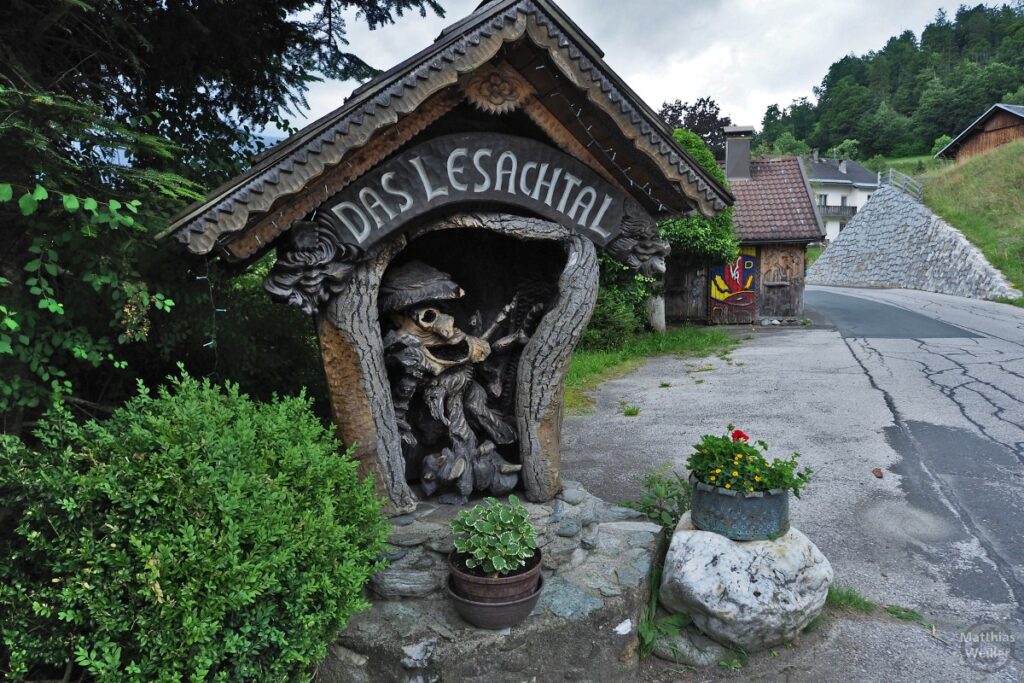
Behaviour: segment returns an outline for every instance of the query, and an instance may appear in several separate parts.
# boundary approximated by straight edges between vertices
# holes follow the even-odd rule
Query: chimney
[[[750,171],[750,145],[754,130],[752,126],[728,126],[723,129],[726,139],[726,176],[728,180],[749,180],[751,176]]]
[[[840,159],[838,167],[839,167],[839,172],[843,174],[847,173],[847,159]]]

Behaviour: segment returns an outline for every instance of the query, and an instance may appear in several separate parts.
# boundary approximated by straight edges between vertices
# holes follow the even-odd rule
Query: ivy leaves
[[[669,242],[674,249],[704,256],[722,262],[734,260],[738,252],[738,244],[733,234],[732,217],[732,208],[728,208],[711,218],[700,216],[694,216],[659,222],[661,237]],[[714,157],[702,139],[693,132],[679,128],[674,131],[674,137],[705,170],[721,182],[725,182],[724,174],[715,161]]]

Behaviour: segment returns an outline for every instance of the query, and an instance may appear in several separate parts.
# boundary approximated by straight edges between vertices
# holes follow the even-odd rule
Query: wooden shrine
[[[274,249],[277,261],[264,285],[273,298],[315,316],[335,422],[344,443],[355,443],[364,472],[372,472],[394,515],[410,511],[422,495],[460,504],[475,492],[498,494],[521,488],[530,501],[548,501],[558,492],[563,383],[570,355],[590,317],[597,293],[599,249],[647,275],[663,273],[669,245],[659,239],[656,220],[697,212],[710,216],[729,205],[733,198],[675,143],[669,129],[602,61],[603,54],[555,4],[546,0],[500,0],[482,4],[474,13],[446,29],[430,47],[359,88],[340,108],[267,151],[252,168],[179,216],[164,237],[198,255],[214,255],[241,268]]]

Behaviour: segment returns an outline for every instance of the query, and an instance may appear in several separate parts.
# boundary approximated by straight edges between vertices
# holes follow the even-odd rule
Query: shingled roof
[[[387,135],[405,135],[401,121],[426,103],[452,89],[468,74],[493,61],[506,60],[529,81],[541,106],[533,112],[534,119],[547,117],[577,139],[565,141],[565,150],[578,156],[593,155],[610,179],[629,193],[659,219],[696,211],[710,216],[730,205],[734,198],[672,139],[672,131],[605,63],[598,47],[550,0],[490,0],[462,20],[445,29],[431,46],[360,87],[341,107],[298,132],[256,160],[252,169],[210,193],[207,199],[186,209],[161,237],[174,237],[196,255],[217,251],[229,260],[246,260],[258,255],[290,226],[280,208],[315,186],[328,193],[326,178],[333,169],[370,163],[358,154],[369,142]],[[530,45],[527,55],[515,47]],[[329,191],[339,191],[337,178]]]
[[[733,216],[734,232],[741,243],[748,244],[779,242],[810,242],[822,239],[824,234],[820,218],[813,200],[811,191],[799,159],[795,157],[753,159],[750,165],[751,179],[730,179],[731,189],[736,199]]]
[[[806,162],[809,167],[807,174],[811,182],[816,182],[832,184],[839,183],[850,184],[874,188],[878,186],[878,174],[866,168],[860,164],[850,159],[828,158],[811,158]]]

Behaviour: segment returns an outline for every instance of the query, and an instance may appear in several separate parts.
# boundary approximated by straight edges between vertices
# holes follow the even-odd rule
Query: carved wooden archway
[[[698,212],[711,216],[731,203],[731,196],[673,141],[672,131],[604,64],[600,50],[550,0],[504,0],[485,4],[439,36],[435,44],[358,89],[340,108],[255,159],[253,167],[183,213],[166,233],[195,254],[215,254],[241,268],[276,248],[277,262],[265,285],[272,296],[316,316],[334,414],[343,441],[356,443],[364,471],[373,472],[394,513],[411,510],[416,501],[406,477],[406,457],[426,476],[440,474],[465,491],[467,453],[494,462],[490,471],[473,472],[480,491],[508,487],[513,469],[530,500],[547,500],[557,493],[562,386],[568,358],[592,310],[597,288],[597,249],[648,275],[663,271],[667,249],[653,220]],[[489,310],[495,324],[480,327],[479,316],[444,312],[433,300],[462,296],[459,282],[429,263],[416,264],[408,259],[431,235],[493,234],[534,244],[556,245],[563,260],[550,276],[553,294],[522,313],[518,297],[505,306],[522,319],[514,325]],[[476,363],[482,373],[490,353],[509,349],[520,343],[514,354],[514,397],[505,388],[484,401],[474,373],[450,374],[458,363]],[[424,441],[410,434],[411,395],[430,391],[430,416],[452,428],[452,447],[423,455],[421,444],[435,445],[431,431],[419,423]],[[431,293],[395,299],[393,281],[408,281],[408,272],[425,273]],[[431,350],[440,335],[465,357],[441,358]],[[492,438],[476,440],[459,422],[464,416]],[[501,403],[515,427],[500,424],[489,403]],[[395,368],[404,363],[409,374],[396,383]],[[506,326],[497,340],[488,337],[497,324]],[[462,416],[452,397],[461,399],[469,412]]]
[[[318,316],[318,329],[335,420],[345,441],[357,443],[357,455],[365,472],[374,472],[381,490],[397,512],[413,510],[416,501],[404,476],[405,466],[384,360],[377,301],[381,278],[390,262],[410,241],[431,232],[443,230],[488,230],[522,239],[556,241],[565,249],[566,265],[559,278],[559,298],[555,306],[545,314],[523,352],[519,363],[515,414],[525,493],[529,500],[550,500],[560,489],[559,473],[563,383],[569,357],[591,315],[597,291],[597,252],[592,242],[555,223],[510,214],[457,214],[429,224],[377,248],[353,270],[336,295]]]

